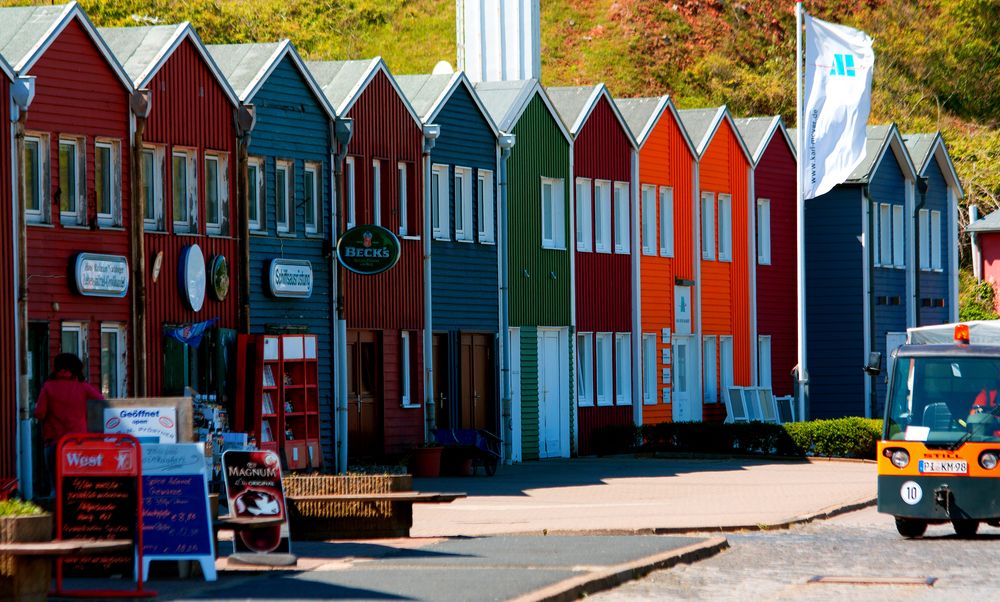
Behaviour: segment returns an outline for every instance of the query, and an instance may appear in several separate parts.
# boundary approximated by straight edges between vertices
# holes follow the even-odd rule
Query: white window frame
[[[27,133],[24,139],[25,154],[29,144],[37,145],[37,159],[33,176],[37,185],[34,191],[38,202],[38,209],[27,209],[25,198],[20,202],[25,215],[25,223],[45,224],[50,223],[52,207],[50,201],[51,182],[49,176],[50,155],[49,151],[48,136],[40,133]],[[22,178],[27,164],[25,159],[22,155],[21,159]]]
[[[757,262],[761,265],[771,265],[771,203],[769,199],[762,198],[757,200]]]
[[[879,216],[880,230],[879,234],[880,240],[879,246],[880,252],[880,265],[890,268],[893,264],[892,212],[891,205],[883,202],[879,207]]]
[[[611,222],[612,188],[611,180],[594,180],[594,202],[595,212],[594,223],[595,251],[599,253],[612,253],[612,226]]]
[[[354,156],[349,156],[345,158],[344,179],[344,183],[346,202],[345,213],[346,227],[351,228],[357,226],[356,199],[356,162]]]
[[[593,235],[593,195],[592,180],[585,178],[577,178],[575,183],[576,189],[575,203],[576,207],[576,250],[582,252],[590,252],[594,250]]]
[[[68,332],[75,332],[77,335],[77,348],[74,353],[80,358],[83,363],[84,369],[84,375],[88,376],[88,325],[86,322],[66,321],[60,323],[60,352],[65,352],[62,347],[62,335]]]
[[[729,335],[719,336],[719,370],[720,390],[724,393],[728,391],[729,387],[734,386],[734,367],[733,344],[733,336]]]
[[[145,215],[145,207],[147,203],[147,195],[143,193],[144,231],[165,232],[165,191],[164,187],[165,177],[165,147],[148,145],[142,148],[142,158],[143,180],[152,197],[152,215]],[[152,169],[146,174],[146,157],[152,155]]]
[[[770,335],[759,335],[758,340],[758,382],[761,387],[771,389],[772,385],[772,339]]]
[[[205,180],[206,232],[210,235],[228,235],[229,195],[228,164],[228,154],[217,152],[206,152],[204,158]],[[216,208],[215,215],[210,215],[208,197],[209,192],[208,165],[212,161],[216,161],[216,180],[215,184],[217,193]]]
[[[704,403],[718,403],[718,392],[717,349],[716,336],[704,336],[702,344],[703,383],[704,397]]]
[[[702,260],[715,260],[716,256],[716,248],[715,235],[716,231],[714,214],[715,196],[714,192],[703,192],[701,196],[701,224]]]
[[[408,408],[421,407],[419,403],[414,403],[412,392],[411,340],[411,333],[408,331],[401,331],[400,336],[401,353],[400,354],[400,367],[401,405]]]
[[[616,254],[630,254],[630,204],[630,187],[628,182],[614,182],[614,216],[613,220],[614,236],[614,248]]]
[[[892,234],[893,256],[893,266],[901,269],[905,268],[905,242],[904,207],[895,203],[892,207]]]
[[[477,220],[479,243],[484,244],[495,244],[495,214],[493,172],[488,170],[477,170]]]
[[[408,165],[404,162],[397,162],[398,197],[399,215],[399,235],[405,237],[409,235],[408,194],[408,188],[407,184],[408,178]]]
[[[306,235],[318,235],[321,230],[323,204],[321,199],[322,183],[322,173],[321,164],[314,162],[305,162],[303,166],[303,189],[304,197],[303,201],[305,229]],[[312,207],[312,220],[309,219],[307,208]],[[312,176],[312,186],[310,191],[308,180],[308,175]]]
[[[380,159],[372,159],[372,173],[371,177],[372,191],[373,213],[372,224],[377,225],[381,225],[382,213],[382,168]]]
[[[655,405],[657,402],[657,350],[656,335],[649,333],[643,333],[641,341],[642,345],[642,367],[643,405]]]
[[[120,227],[122,223],[122,169],[121,144],[118,140],[106,138],[96,138],[95,143],[94,155],[95,169],[94,177],[95,202],[99,227]],[[110,160],[110,165],[108,171],[109,182],[105,183],[105,187],[110,187],[109,194],[109,212],[101,212],[101,200],[97,195],[98,183],[98,158],[101,150],[107,150]]]
[[[74,154],[74,168],[73,179],[74,191],[71,208],[67,210],[62,210],[62,195],[60,199],[60,223],[69,226],[85,226],[87,217],[87,169],[86,142],[85,138],[79,137],[61,136],[58,141],[58,149],[57,156],[61,170],[61,152],[63,146],[72,147]],[[61,172],[59,176],[60,184],[60,194],[65,195],[66,191],[61,190]]]
[[[872,225],[871,242],[872,246],[874,267],[878,267],[882,265],[881,221],[880,217],[881,211],[881,205],[873,201],[871,210],[872,212]]]
[[[595,364],[596,386],[596,402],[598,406],[612,406],[614,400],[613,367],[613,332],[598,332],[595,337]]]
[[[587,407],[594,406],[595,401],[594,394],[595,379],[594,364],[594,334],[589,332],[582,332],[577,334],[577,400],[578,406]]]
[[[437,240],[450,240],[449,181],[449,169],[447,165],[436,164],[432,166],[431,179],[431,203],[432,219],[436,218],[437,224],[433,226],[433,237]],[[435,179],[438,185],[435,186]]]
[[[655,255],[658,247],[657,232],[656,185],[643,184],[641,187],[641,233],[642,255]]]
[[[294,211],[293,191],[294,187],[294,166],[292,161],[282,160],[276,160],[274,173],[275,211],[276,232],[280,235],[291,235],[294,231],[292,211]],[[284,173],[285,184],[283,191],[279,189],[279,173]],[[285,210],[284,222],[280,217],[278,209],[283,203]]]
[[[631,337],[630,333],[615,333],[615,399],[616,405],[631,405],[632,402],[631,393],[632,380],[631,375],[632,359],[631,352]]]
[[[660,245],[659,252],[662,257],[674,257],[675,250],[674,243],[674,192],[672,187],[660,187],[659,192],[659,217]]]
[[[918,263],[920,270],[925,271],[930,270],[931,259],[930,246],[930,210],[921,208],[918,212],[918,232],[919,236]]]
[[[99,388],[106,398],[119,398],[127,396],[127,376],[128,364],[125,326],[119,323],[101,323],[100,334],[101,359]],[[103,347],[105,333],[115,335],[117,349],[116,366],[117,381],[115,385],[116,390],[107,393],[103,393],[103,382],[105,370]]]
[[[174,233],[198,233],[198,175],[197,150],[180,147],[171,149],[171,188],[172,192],[171,219]],[[174,219],[173,210],[177,201],[173,185],[174,179],[174,159],[182,159],[185,171],[185,177],[186,197],[181,205],[185,208],[186,218],[181,220]]]
[[[719,261],[731,262],[733,257],[732,216],[732,199],[730,194],[718,194],[718,257]]]
[[[541,221],[542,247],[547,249],[566,250],[565,213],[565,183],[563,179],[541,177]],[[546,204],[545,197],[547,188],[549,192],[549,206],[546,212]],[[545,232],[548,226],[551,236],[546,239]]]
[[[249,229],[252,231],[261,231],[265,229],[265,205],[264,200],[266,196],[264,185],[264,168],[265,162],[263,158],[259,157],[250,157],[248,160],[248,189],[255,192],[255,198],[248,193],[248,205],[256,208],[256,219],[251,219],[248,214]]]
[[[454,171],[454,190],[455,240],[459,242],[474,242],[473,223],[473,185],[471,168],[455,166]]]
[[[941,226],[942,212],[935,210],[931,210],[930,217],[931,265],[931,269],[939,272],[943,271],[942,246]]]

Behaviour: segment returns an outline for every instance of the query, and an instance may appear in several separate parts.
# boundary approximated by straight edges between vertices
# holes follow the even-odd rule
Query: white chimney
[[[456,0],[457,60],[458,70],[464,70],[472,82],[540,79],[540,15],[539,0]]]

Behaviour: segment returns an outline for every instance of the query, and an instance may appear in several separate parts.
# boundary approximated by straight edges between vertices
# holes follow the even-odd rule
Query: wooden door
[[[460,407],[462,428],[484,429],[496,433],[496,399],[494,369],[493,336],[483,334],[462,334],[460,349],[461,387]]]
[[[436,424],[438,428],[452,428],[448,393],[449,389],[448,384],[450,376],[448,372],[448,343],[446,334],[433,334],[432,364],[433,376],[433,396],[436,408]]]
[[[348,331],[347,336],[348,416],[348,454],[351,459],[378,457],[382,454],[381,429],[382,424],[381,407],[381,390],[379,379],[381,372],[380,350],[376,333],[371,331]]]
[[[539,401],[539,456],[543,458],[548,457],[559,457],[564,455],[564,445],[562,423],[562,408],[569,405],[563,403],[564,392],[563,377],[564,354],[560,340],[560,333],[556,331],[539,331],[538,343]]]

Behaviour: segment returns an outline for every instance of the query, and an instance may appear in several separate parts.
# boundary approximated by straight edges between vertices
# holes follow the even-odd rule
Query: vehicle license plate
[[[937,473],[960,474],[964,474],[968,473],[968,465],[967,461],[935,460],[919,460],[919,473]]]

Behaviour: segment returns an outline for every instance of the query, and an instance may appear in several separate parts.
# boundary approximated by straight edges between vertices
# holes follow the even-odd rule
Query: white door
[[[563,455],[563,445],[561,412],[562,402],[567,392],[563,384],[563,370],[564,356],[562,352],[559,331],[549,330],[539,330],[539,344],[539,456],[543,458],[550,457],[558,457]]]
[[[692,402],[697,398],[695,394],[697,389],[694,385],[695,378],[693,370],[694,366],[693,357],[694,346],[691,337],[674,337],[672,352],[673,356],[672,395],[673,400],[672,409],[672,418],[674,422],[682,422],[691,421],[696,419]]]

